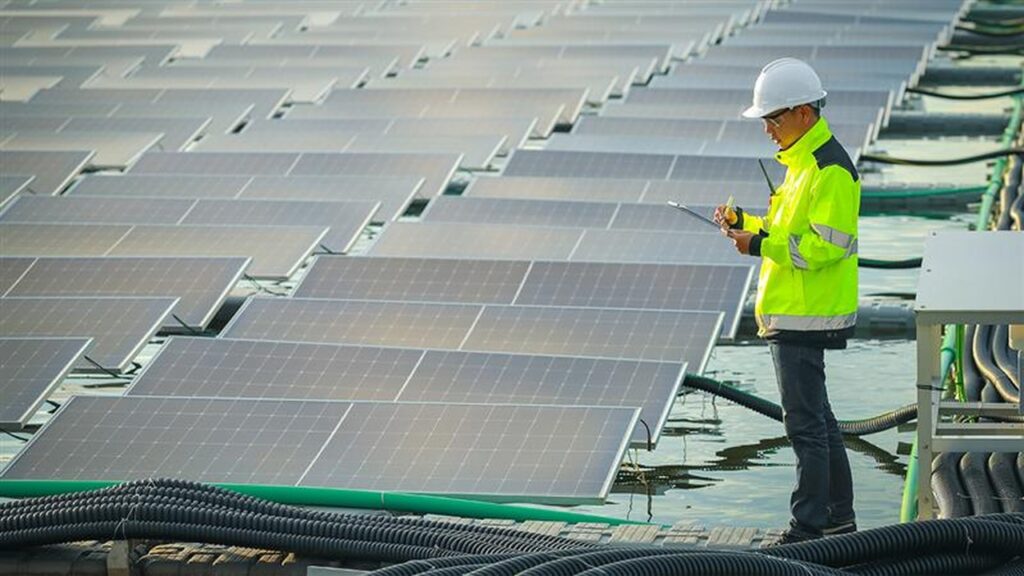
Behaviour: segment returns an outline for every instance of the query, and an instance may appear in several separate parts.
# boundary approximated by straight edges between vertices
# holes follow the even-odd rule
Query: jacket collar
[[[800,138],[787,149],[776,152],[776,159],[787,167],[795,166],[813,159],[813,152],[828,141],[832,136],[827,122],[824,117],[820,117],[814,125]]]

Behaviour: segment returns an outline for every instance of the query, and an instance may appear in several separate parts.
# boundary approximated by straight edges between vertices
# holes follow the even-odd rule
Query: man
[[[763,119],[765,132],[780,148],[775,158],[787,167],[785,179],[771,198],[767,215],[759,216],[720,205],[714,214],[740,253],[762,259],[755,310],[760,336],[769,341],[782,402],[785,430],[795,452],[797,482],[791,498],[792,519],[779,544],[856,531],[851,472],[841,435],[829,403],[825,384],[824,349],[843,349],[854,330],[858,300],[857,244],[860,185],[857,170],[820,115],[826,94],[816,73],[803,61],[784,57],[765,66],[756,81],[752,105],[742,113],[744,117]]]

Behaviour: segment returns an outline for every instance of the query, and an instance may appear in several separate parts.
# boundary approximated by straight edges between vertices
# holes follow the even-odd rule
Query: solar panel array
[[[810,0],[785,5],[757,0],[720,3],[548,0],[525,2],[341,2],[237,3],[131,2],[114,7],[71,0],[55,12],[49,2],[13,2],[3,8],[3,132],[0,136],[0,281],[3,335],[30,338],[93,338],[92,346],[73,368],[125,370],[156,330],[219,329],[222,304],[256,290],[293,297],[249,299],[215,340],[170,339],[132,388],[132,398],[74,398],[13,463],[3,477],[119,479],[177,475],[200,480],[403,490],[557,502],[599,501],[606,496],[626,445],[646,439],[635,425],[643,417],[656,440],[684,368],[699,373],[717,337],[734,335],[758,261],[736,253],[729,241],[664,202],[681,201],[707,213],[730,195],[747,211],[763,212],[769,191],[755,159],[764,158],[772,183],[785,175],[758,123],[737,119],[760,67],[777,56],[800,56],[816,66],[830,95],[824,116],[854,158],[885,128],[891,109],[920,78],[936,43],[949,39],[959,0],[870,1],[855,8]],[[62,349],[38,364],[52,371],[71,352]],[[38,371],[42,398],[56,379]],[[309,260],[314,251],[348,254]]]
[[[198,399],[151,397],[75,397],[69,401],[27,450],[16,456],[0,475],[3,479],[64,478],[73,480],[138,479],[160,476],[199,481],[322,487],[333,486],[382,491],[420,492],[500,500],[515,500],[531,494],[551,503],[601,502],[607,496],[630,433],[639,418],[637,408],[425,403],[355,403],[320,401],[265,401],[249,399]],[[569,444],[564,439],[586,437],[588,442]]]

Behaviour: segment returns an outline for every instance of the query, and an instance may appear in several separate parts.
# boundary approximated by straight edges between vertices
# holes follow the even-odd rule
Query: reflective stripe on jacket
[[[858,268],[857,247],[860,188],[859,176],[849,156],[832,135],[825,119],[821,119],[795,143],[775,156],[787,169],[785,179],[772,198],[766,216],[743,213],[742,226],[747,231],[761,234],[759,249],[762,260],[755,310],[760,336],[770,338],[789,332],[812,333],[827,340],[838,335],[844,342],[855,324],[858,301]]]

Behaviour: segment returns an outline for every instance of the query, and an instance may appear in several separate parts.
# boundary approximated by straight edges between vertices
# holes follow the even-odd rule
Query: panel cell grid
[[[606,497],[614,474],[637,416],[637,409],[592,407],[419,404],[355,404],[301,484],[309,486],[343,486],[360,489],[426,492],[445,495],[508,499],[508,495],[537,494],[536,500],[555,502]]]
[[[725,315],[722,337],[733,337],[738,326],[741,307],[747,296],[753,276],[753,265],[684,265],[534,262],[514,302],[517,305],[538,305],[598,308],[627,308],[644,309],[722,311]]]
[[[77,258],[39,258],[35,263],[8,292],[8,296],[60,297],[131,296],[152,296],[175,297],[180,299],[173,313],[190,327],[205,327],[212,318],[228,293],[240,279],[250,259],[244,257],[194,258],[151,257],[147,258],[123,257],[104,257],[98,258],[81,257]],[[176,319],[168,317],[165,329],[183,329]]]
[[[299,400],[342,400],[395,401],[423,354],[421,350],[248,340],[174,337],[169,340],[133,383],[127,394],[134,396],[160,396],[272,398]]]
[[[249,275],[258,278],[286,278],[291,276],[303,261],[322,241],[328,229],[322,227],[268,226],[135,226],[108,254],[116,256],[247,256],[253,258],[248,270]]]
[[[31,175],[2,174],[0,177],[0,209],[4,206],[21,191],[26,189],[35,177]]]
[[[63,378],[90,343],[89,338],[62,339],[7,338],[0,338],[0,395],[4,400],[0,405],[0,426],[7,428],[21,428],[25,425],[52,390],[59,385]]]
[[[386,176],[414,176],[424,178],[422,194],[428,197],[439,195],[444,191],[460,163],[461,155],[456,154],[342,153],[307,153],[302,156],[288,174],[300,176],[363,175]]]
[[[87,163],[95,154],[91,151],[27,151],[1,150],[0,155],[0,174],[11,174],[34,175],[34,180],[27,186],[35,193],[41,195],[54,195],[64,188],[69,181],[84,168]]]
[[[249,301],[225,329],[222,335],[233,338],[349,344],[457,348],[463,340],[480,313],[480,306],[409,303],[323,300],[290,298],[286,299],[255,298]]]
[[[207,199],[198,201],[195,206],[180,223],[188,225],[234,225],[289,226],[324,226],[330,229],[321,241],[324,246],[334,252],[347,253],[379,207],[379,202],[349,202],[282,200],[247,200],[239,199],[219,200]]]
[[[74,224],[48,224],[0,223],[0,243],[6,256],[96,256],[105,254],[133,228],[127,225]]]
[[[109,197],[185,198],[234,198],[252,179],[247,176],[208,176],[186,175],[134,175],[130,174],[116,175],[92,174],[78,181],[65,195],[69,197],[94,196]]]
[[[18,257],[0,257],[0,296],[5,295],[22,277],[30,268],[35,261],[35,257],[16,258]]]
[[[631,230],[590,230],[585,231],[570,260],[575,261],[680,264],[750,264],[750,258],[737,253],[727,237],[681,232],[643,231]]]
[[[720,231],[689,214],[666,204],[634,204],[620,206],[610,226],[611,229],[632,230],[659,230],[710,235],[721,235]],[[701,213],[711,219],[714,213],[714,206],[686,204],[692,209]]]
[[[518,150],[511,156],[503,174],[509,176],[533,176],[632,179],[663,179],[667,178],[675,160],[673,155],[593,152],[553,151],[539,150]]]
[[[295,297],[337,299],[448,302],[471,304],[494,303],[511,303],[522,283],[529,265],[525,262],[513,261],[401,258],[359,258],[319,256],[294,292]]]
[[[333,402],[266,402],[231,399],[203,400],[190,399],[76,396],[70,399],[33,441],[2,473],[7,479],[58,478],[70,480],[130,480],[157,477],[170,477],[209,482],[230,482],[276,485],[295,485],[349,409],[350,404]]]
[[[147,152],[130,169],[130,174],[221,175],[284,175],[297,161],[299,153],[260,153],[256,152],[244,153],[218,152]]]
[[[617,204],[592,202],[503,199],[445,196],[441,196],[432,201],[423,215],[422,220],[430,222],[451,222],[507,224],[542,226],[548,226],[604,228],[608,226],[617,208]]]
[[[194,200],[169,198],[141,198],[61,196],[57,197],[35,196],[26,196],[19,199],[0,215],[0,220],[7,222],[74,223],[109,224],[176,224],[181,220],[194,204]]]
[[[400,216],[423,187],[424,179],[417,176],[400,176],[396,177],[367,175],[369,176],[313,176],[257,177],[240,193],[243,199],[275,199],[365,201],[380,202],[381,206],[375,216],[375,220],[390,221]]]
[[[581,229],[490,224],[411,222],[395,222],[390,225],[370,249],[370,255],[378,256],[519,259],[543,259],[566,260],[580,239]]]
[[[123,371],[135,355],[156,331],[177,303],[177,298],[44,298],[6,297],[1,300],[4,312],[0,317],[0,334],[7,336],[48,337],[92,337],[93,341],[89,357],[104,368]],[[96,369],[91,363],[80,362],[82,368]]]
[[[542,200],[587,200],[605,202],[635,202],[639,201],[648,185],[648,180],[622,179],[536,177],[515,177],[507,175],[499,178],[478,177],[464,190],[463,197],[500,198],[518,198]]]
[[[676,362],[685,361],[699,374],[721,329],[722,314],[718,312],[696,312],[530,307],[518,306],[510,307],[488,306],[481,315],[462,348],[466,350],[633,359]]]

